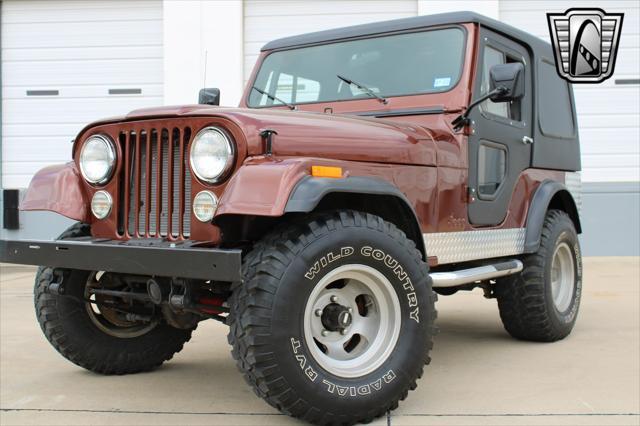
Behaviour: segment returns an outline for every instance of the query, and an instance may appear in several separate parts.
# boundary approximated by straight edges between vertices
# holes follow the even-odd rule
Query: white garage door
[[[611,78],[600,84],[574,85],[582,151],[583,181],[592,182],[640,181],[640,86],[638,82],[640,75],[640,3],[636,1],[585,1],[579,3],[580,7],[604,8],[606,12],[625,12],[621,37],[614,74]],[[549,35],[546,18],[546,12],[562,12],[571,7],[576,7],[576,3],[567,1],[548,1],[500,0],[500,20],[533,33],[549,41]]]
[[[162,1],[57,1],[6,0],[2,2],[1,32],[2,52],[2,187],[7,188],[22,188],[27,186],[34,172],[46,165],[70,160],[71,140],[84,125],[93,120],[125,113],[131,109],[162,104],[163,80],[162,39]]]
[[[390,1],[368,0],[327,0],[319,1],[297,0],[274,1],[256,0],[245,0],[244,33],[244,74],[246,81],[249,77],[262,46],[273,39],[309,32],[365,23],[415,16],[418,9],[417,0],[400,0]]]

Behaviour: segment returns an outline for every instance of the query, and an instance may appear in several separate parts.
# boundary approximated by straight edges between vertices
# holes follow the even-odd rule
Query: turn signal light
[[[342,178],[342,167],[320,166],[312,166],[312,176],[316,177],[335,178]]]

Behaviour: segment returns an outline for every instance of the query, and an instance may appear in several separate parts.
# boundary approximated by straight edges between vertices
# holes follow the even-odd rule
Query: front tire
[[[152,370],[173,357],[191,337],[192,330],[177,329],[168,325],[160,317],[155,324],[138,324],[126,321],[107,310],[95,312],[91,304],[83,302],[87,297],[86,287],[95,280],[96,274],[87,271],[73,270],[65,270],[64,287],[64,295],[55,295],[48,292],[49,285],[57,280],[61,270],[45,267],[40,267],[36,276],[34,292],[35,309],[38,321],[45,336],[52,346],[63,356],[77,365],[91,371],[102,374],[129,374]],[[71,238],[89,235],[89,226],[80,223],[73,226],[62,234],[59,239]]]
[[[413,389],[428,361],[434,332],[435,302],[427,267],[413,243],[396,227],[376,216],[352,211],[340,211],[323,214],[275,231],[259,242],[245,258],[243,268],[245,282],[235,286],[230,302],[229,341],[233,348],[232,353],[245,377],[257,394],[273,406],[290,415],[318,424],[347,424],[371,420],[394,408]]]
[[[551,209],[547,214],[542,231],[540,247],[537,252],[523,258],[524,269],[521,273],[498,280],[495,289],[501,318],[504,326],[508,333],[517,339],[545,342],[553,342],[564,338],[570,334],[575,324],[579,308],[582,286],[582,268],[580,247],[574,224],[565,212]]]

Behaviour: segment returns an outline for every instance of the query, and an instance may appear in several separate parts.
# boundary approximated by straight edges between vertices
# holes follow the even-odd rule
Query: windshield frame
[[[441,90],[436,90],[406,94],[383,94],[384,97],[389,100],[396,98],[408,98],[418,96],[439,95],[453,91],[459,86],[462,80],[465,69],[467,52],[469,41],[469,31],[463,24],[448,24],[446,25],[429,27],[414,29],[397,31],[380,34],[374,34],[363,36],[312,44],[295,46],[267,51],[261,55],[259,61],[255,66],[250,79],[248,80],[247,85],[250,89],[245,91],[243,98],[243,102],[245,106],[251,109],[287,108],[286,104],[258,105],[254,105],[250,103],[251,93],[261,71],[265,61],[270,55],[276,53],[313,47],[369,39],[373,39],[406,34],[423,33],[434,31],[450,29],[456,29],[462,32],[463,36],[463,40],[460,54],[461,56],[459,72],[456,81],[449,88]],[[355,102],[370,100],[378,102],[377,99],[370,97],[358,97],[360,98],[329,100],[321,100],[306,102],[296,102],[291,104],[295,106],[314,105]]]

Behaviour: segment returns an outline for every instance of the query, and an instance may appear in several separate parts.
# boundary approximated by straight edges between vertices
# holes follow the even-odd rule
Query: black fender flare
[[[396,198],[401,204],[410,218],[412,231],[417,248],[426,260],[426,251],[418,218],[412,205],[405,195],[396,186],[382,179],[370,177],[324,178],[306,176],[297,183],[290,195],[285,208],[285,213],[309,213],[317,207],[325,196],[332,193],[349,193],[362,195],[389,196]]]
[[[571,218],[574,223],[577,232],[581,234],[581,226],[577,207],[573,197],[564,184],[556,181],[547,180],[542,182],[533,195],[528,212],[526,223],[526,229],[524,251],[526,253],[533,253],[537,251],[540,245],[542,229],[544,225],[545,217],[554,197],[558,196],[558,203],[562,208]]]

